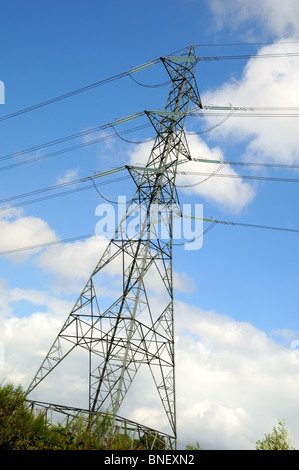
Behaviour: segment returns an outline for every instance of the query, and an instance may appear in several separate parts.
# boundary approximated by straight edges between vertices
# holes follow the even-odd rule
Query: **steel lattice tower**
[[[28,394],[78,346],[87,350],[89,355],[89,413],[108,411],[113,418],[113,424],[119,423],[118,411],[140,366],[148,367],[159,395],[170,431],[170,447],[174,447],[177,435],[176,424],[174,333],[172,252],[173,228],[173,209],[179,207],[175,183],[177,167],[180,158],[191,159],[184,131],[184,126],[190,100],[202,108],[194,74],[197,59],[191,46],[181,55],[161,59],[171,79],[171,86],[164,112],[146,112],[157,134],[146,167],[127,167],[136,185],[136,191],[113,237],[109,243],[28,389]],[[101,298],[97,294],[99,287],[98,277],[102,270],[118,258],[122,268],[122,293],[105,311],[101,311]],[[133,237],[127,236],[127,220],[135,212],[137,207],[139,211],[139,234]],[[150,299],[149,293],[152,281],[158,282],[161,293],[158,302]]]

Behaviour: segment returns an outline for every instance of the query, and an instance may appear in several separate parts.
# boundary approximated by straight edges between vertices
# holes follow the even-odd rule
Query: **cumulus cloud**
[[[198,308],[176,303],[176,333],[180,340],[176,343],[177,359],[177,377],[178,419],[183,439],[189,442],[199,441],[203,448],[247,449],[254,448],[256,440],[263,437],[264,433],[269,432],[280,418],[286,418],[294,437],[298,437],[299,430],[294,412],[296,408],[296,391],[298,384],[298,361],[293,361],[290,350],[280,345],[249,323],[235,321],[231,318],[220,315],[215,312],[205,312]]]
[[[87,281],[96,265],[107,243],[107,239],[103,237],[98,236],[89,238],[83,241],[77,241],[51,246],[45,249],[39,256],[36,261],[37,264],[44,272],[52,274],[53,280],[53,286],[56,291],[72,293],[73,291],[80,290],[78,286],[82,287],[82,282]]]
[[[75,169],[71,169],[67,170],[61,175],[57,178],[57,184],[61,184],[68,183],[78,177],[79,168],[73,168]]]
[[[249,323],[239,322],[215,312],[206,312],[197,307],[177,301],[175,311],[177,404],[179,442],[180,446],[197,441],[206,449],[246,449],[254,447],[255,441],[271,430],[279,418],[286,418],[292,435],[299,440],[297,408],[299,358]],[[60,329],[73,304],[46,292],[33,289],[10,288],[5,281],[0,279],[1,342],[4,353],[0,359],[0,375],[6,379],[27,386],[32,378]],[[241,106],[299,106],[299,84],[295,74],[299,66],[297,58],[285,58],[262,62],[258,59],[249,61],[241,79],[228,82],[218,89],[208,91],[202,95],[204,104],[212,103]],[[293,162],[299,159],[297,133],[293,120],[231,119],[212,134],[220,140],[229,136],[248,141],[246,156],[262,156],[270,160]],[[99,258],[108,240],[91,239],[49,247],[35,257],[36,266],[52,274],[56,293],[80,290]],[[208,0],[222,26],[232,18],[236,25],[244,24],[248,19],[257,18],[274,34],[294,34],[298,31],[299,5],[297,0]],[[181,191],[208,200],[221,207],[236,211],[245,208],[254,198],[256,190],[239,178],[216,178],[187,174],[177,176]],[[18,247],[42,243],[59,239],[55,233],[43,219],[10,212],[0,218],[0,251]],[[69,356],[70,365],[49,390],[58,403],[73,404],[77,400],[82,402],[87,395],[86,364],[75,354]],[[160,419],[149,386],[150,376],[143,373],[133,394],[133,408],[128,407],[128,416],[139,421],[145,418],[150,426],[160,429]],[[223,151],[218,147],[213,147],[197,136],[188,136],[192,157],[224,160]],[[218,165],[191,162],[179,168],[190,172],[202,172],[211,175],[219,169]],[[183,273],[173,273],[176,289],[189,292],[195,287],[188,275]],[[145,163],[151,148],[150,144],[140,147],[131,154],[131,163]],[[32,305],[32,314],[22,318],[13,315],[13,306],[24,300]],[[8,256],[16,261],[24,261],[35,250]],[[262,49],[260,53],[279,52],[276,44]],[[110,275],[119,274],[119,264],[110,265]],[[150,287],[156,295],[159,285],[152,276]],[[226,166],[221,171],[237,177],[233,168]],[[112,285],[106,277],[104,296]],[[149,397],[149,406],[144,405],[144,397]],[[69,173],[65,175],[66,180],[77,175]],[[157,294],[155,302],[162,302]],[[294,339],[294,332],[287,332]]]
[[[230,28],[238,29],[247,22],[247,36],[258,28],[263,28],[263,32],[266,32],[280,36],[293,35],[299,34],[299,6],[297,0],[287,0],[283,1],[277,0],[209,0],[207,3],[212,10],[217,23],[218,28],[221,29],[228,24]],[[255,20],[249,27],[248,20]]]
[[[58,239],[54,230],[50,228],[47,222],[40,218],[32,216],[24,216],[14,210],[1,213],[0,222],[0,251],[7,251],[54,241]],[[30,254],[38,252],[42,248],[38,248],[28,251],[21,251],[18,253],[6,254],[10,259],[16,262],[21,262],[27,259]]]
[[[25,388],[29,385],[28,381],[36,371],[38,361],[46,355],[47,351],[60,328],[71,306],[70,302],[51,295],[47,292],[34,289],[11,288],[7,282],[0,278],[0,308],[1,320],[0,341],[3,346],[3,354],[0,361],[0,374],[7,382],[9,381],[22,384]],[[19,309],[19,304],[24,301],[31,305],[32,314],[28,316],[14,315],[14,309]]]
[[[24,301],[32,305],[44,308],[44,312],[54,312],[58,315],[65,313],[66,306],[69,305],[68,301],[51,295],[48,292],[36,289],[26,289],[17,287],[11,288],[8,282],[4,279],[0,278],[0,310],[1,318],[11,318],[13,315],[13,307],[14,305]]]
[[[175,332],[177,338],[176,349],[177,416],[178,420],[179,445],[182,449],[186,444],[198,441],[204,449],[253,449],[257,439],[261,439],[266,432],[270,432],[279,419],[286,418],[288,428],[295,439],[299,438],[298,417],[296,413],[298,382],[298,359],[294,361],[290,351],[247,322],[239,322],[212,311],[204,311],[197,307],[176,301],[175,308],[176,321]],[[47,314],[37,311],[27,318],[8,317],[2,322],[1,340],[4,345],[5,359],[0,365],[1,376],[27,387],[61,326],[62,317],[49,308]],[[79,353],[70,353],[68,365],[53,383],[53,377],[46,389],[36,390],[34,399],[44,399],[43,393],[50,400],[63,404],[84,403],[88,385],[86,378],[86,365]],[[151,417],[147,422],[154,428],[161,429],[161,415],[157,414],[159,400],[150,374],[145,367],[140,369],[126,403],[126,415],[139,421]],[[14,293],[22,297],[24,293]],[[65,307],[61,303],[60,312]],[[32,297],[37,293],[31,292]],[[46,300],[39,297],[39,301]]]
[[[178,189],[191,196],[197,196],[201,199],[211,202],[221,208],[228,209],[233,212],[239,212],[247,206],[255,198],[255,190],[250,184],[246,183],[240,178],[232,167],[227,164],[221,171],[222,174],[226,174],[237,178],[217,178],[212,176],[219,171],[220,165],[212,163],[200,163],[193,161],[187,163],[178,167],[177,185]],[[191,133],[187,135],[191,158],[200,158],[210,160],[224,161],[224,157],[220,147],[211,147],[199,136]],[[136,165],[145,163],[149,156],[151,148],[151,143],[146,143],[132,152],[131,156],[131,164]],[[195,173],[202,173],[209,176],[201,176]]]
[[[46,273],[51,274],[52,282],[52,289],[55,295],[76,295],[76,300],[79,296],[87,281],[99,262],[102,254],[107,245],[108,241],[97,237],[94,239],[89,239],[84,242],[78,242],[51,247],[40,254],[36,261],[38,266]],[[93,284],[98,300],[100,310],[103,311],[122,295],[123,269],[123,258],[120,254],[100,270],[93,275]],[[159,311],[162,305],[166,306],[169,301],[169,295],[161,279],[164,271],[164,267],[158,260],[156,264],[153,264],[145,274],[144,279],[144,284],[147,290],[147,298],[154,310],[156,305]],[[196,288],[194,281],[187,273],[174,270],[173,275],[174,288],[176,292],[187,293],[194,292]],[[131,256],[127,255],[124,257],[126,268],[132,261]],[[28,301],[30,301],[30,292],[28,292]],[[65,317],[71,311],[65,311]],[[27,294],[22,291],[21,293],[23,297]],[[14,295],[16,296],[19,291],[15,290]],[[34,295],[32,298],[34,304]]]
[[[242,180],[231,166],[212,163],[194,162],[191,161],[179,167],[179,173],[177,179],[177,187],[186,194],[198,196],[202,199],[209,201],[221,208],[229,209],[232,212],[239,212],[250,204],[255,196],[255,188]],[[220,148],[214,146],[211,150],[206,142],[196,135],[191,135],[187,137],[192,158],[203,158],[209,160],[223,161],[224,157]],[[229,178],[213,176],[218,173],[227,174]]]
[[[262,59],[254,58],[250,59],[245,67],[241,79],[233,79],[225,83],[219,88],[207,91],[203,94],[202,98],[205,105],[214,104],[227,106],[231,104],[235,106],[257,108],[250,112],[251,117],[230,117],[223,125],[216,128],[213,132],[212,137],[222,140],[230,138],[247,142],[247,146],[244,157],[248,159],[256,159],[287,163],[299,162],[299,144],[297,128],[297,119],[289,117],[258,117],[259,108],[284,108],[299,106],[299,82],[298,77],[299,57],[282,57],[280,58]],[[282,50],[279,46],[281,42],[261,48],[258,55],[277,53]],[[263,113],[283,113],[290,114],[295,111],[270,110],[264,109]],[[283,52],[289,53],[294,52],[294,47],[286,43],[283,47]]]
[[[299,436],[298,421],[293,411],[296,407],[298,360],[285,348],[268,337],[249,323],[238,322],[213,312],[205,312],[200,309],[177,301],[175,310],[176,355],[177,411],[180,446],[197,441],[205,448],[253,448],[255,441],[272,428],[279,418],[287,418],[288,426],[294,436]],[[35,289],[10,288],[4,280],[0,280],[1,344],[0,372],[2,377],[27,387],[56,336],[74,303]],[[84,242],[51,247],[37,258],[47,272],[51,271],[58,280],[75,278],[79,282],[87,277],[89,269],[93,268],[98,247],[95,240],[91,239]],[[86,365],[81,355],[73,354],[55,381],[34,398],[54,401],[82,406],[87,392]],[[160,428],[161,421],[157,405],[157,396],[145,406],[144,399],[153,388],[150,375],[140,371],[139,387],[132,388],[133,404],[126,407],[130,417],[141,419],[150,415],[151,426]],[[24,300],[32,305],[32,314],[26,317],[13,316],[13,307]],[[189,277],[181,273],[174,273],[176,287],[185,291],[193,289]],[[31,224],[48,229],[48,226],[34,219]],[[157,287],[153,281],[150,286],[157,297]],[[117,274],[119,266],[115,265],[111,273]],[[12,223],[18,219],[8,219],[1,222]],[[161,304],[161,296],[152,299]],[[155,281],[153,275],[150,280]]]

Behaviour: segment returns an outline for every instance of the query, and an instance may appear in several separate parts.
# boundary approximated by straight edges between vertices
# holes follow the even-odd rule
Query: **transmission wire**
[[[148,139],[147,139],[140,141],[131,141],[122,137],[121,137],[120,133],[117,132],[114,126],[112,126],[112,128],[114,131],[117,137],[126,142],[126,143],[137,144],[142,144],[155,140],[155,137]]]
[[[186,185],[182,185],[176,184],[176,186],[181,188],[186,187],[192,187],[196,186],[205,182],[209,179],[213,177],[236,178],[266,181],[280,182],[291,183],[299,183],[299,179],[297,178],[272,177],[266,176],[249,175],[227,174],[217,174],[217,170],[212,173],[198,172],[176,172],[184,176],[189,175],[193,175],[206,176],[208,177],[203,180],[195,183],[191,183]],[[224,164],[222,164],[221,167],[222,168]],[[218,172],[221,169],[219,168]]]
[[[107,202],[111,203],[112,204],[118,205],[119,204],[126,204],[126,202],[118,202],[110,200],[102,195],[99,191],[96,184],[95,183],[93,179],[91,179],[93,185],[96,191],[102,199],[103,199]]]
[[[131,74],[128,74],[128,75],[137,85],[148,88],[156,88],[163,87],[170,84],[171,82],[171,80],[169,80],[160,84],[148,85],[150,84],[143,84],[139,82],[135,79],[133,78]]]
[[[132,68],[132,69],[85,86],[58,96],[54,98],[47,100],[9,114],[0,117],[0,122],[16,117],[20,115],[40,108],[56,102],[73,96],[78,94],[100,86],[130,75],[133,72],[135,72],[143,69],[141,67],[153,65],[159,62],[162,58],[155,59],[142,66]],[[255,55],[251,54],[223,56],[203,56],[196,59],[197,62],[202,61],[213,61],[239,59],[258,58],[293,57],[298,57],[299,53],[277,53],[275,54],[263,54]],[[169,55],[164,57],[171,60],[171,55]]]
[[[34,151],[68,141],[76,138],[81,137],[100,130],[104,130],[108,128],[113,128],[115,134],[124,141],[128,143],[142,144],[155,139],[153,138],[140,141],[131,141],[120,136],[134,131],[150,127],[150,124],[146,124],[134,127],[121,132],[116,132],[115,127],[112,122],[73,134],[28,148],[23,150],[1,156],[0,161],[2,161],[21,156]],[[65,149],[59,150],[53,154],[49,154],[49,156],[55,155],[86,146],[106,140],[115,137],[112,135],[110,136],[106,136],[83,143],[76,146],[68,147]],[[237,107],[228,114],[225,114],[225,118],[211,128],[197,132],[186,132],[186,134],[201,134],[209,132],[222,124],[230,117],[234,114],[236,115]],[[33,158],[27,161],[29,163],[41,160],[44,158],[48,158],[48,155]],[[221,115],[222,113],[208,114],[198,113],[202,116]],[[10,165],[6,167],[0,167],[0,171],[15,167]],[[299,109],[299,108],[273,108],[272,109]],[[258,117],[257,113],[249,114],[253,117]],[[17,166],[25,164],[27,163],[19,162],[15,165]],[[272,108],[249,108],[252,109],[270,109]],[[278,117],[291,117],[282,114]],[[265,114],[262,116],[274,116],[270,114]],[[299,115],[291,115],[292,117],[299,116]],[[242,114],[237,116],[244,116],[243,112]]]
[[[202,234],[201,234],[196,237],[193,238],[195,239],[184,241],[186,242],[178,243],[173,243],[173,246],[180,246],[185,245],[191,243],[192,243],[198,239],[202,237],[212,229],[217,223],[214,221],[204,230]]]
[[[92,177],[88,177],[42,188],[28,192],[4,198],[0,200],[0,204],[11,201],[53,190],[59,189],[68,186],[84,182],[88,180],[93,181]],[[8,206],[0,207],[0,211],[7,210],[14,207],[18,207],[41,201],[66,195],[94,187],[95,186],[88,186],[84,188],[79,188],[59,193],[54,195],[50,195]],[[299,179],[293,178],[259,176],[258,176],[218,174],[217,177],[229,177],[270,181],[292,183],[298,183]],[[278,167],[293,169],[293,168],[298,169],[299,165],[270,164],[264,163],[255,163],[233,162],[223,161],[221,163],[221,167],[226,164],[240,165],[244,166],[246,165]],[[96,185],[97,187],[103,185],[125,180],[130,179],[129,175],[111,179]],[[206,175],[210,178],[216,175],[207,173],[199,172],[177,171],[177,174],[184,175]],[[206,180],[188,185],[180,185],[176,184],[177,187],[191,187],[202,183]],[[115,201],[109,200],[98,191],[98,194],[104,199],[114,204],[118,204]]]
[[[224,165],[224,163],[222,163],[215,171],[210,174],[206,174],[204,175],[208,177],[199,182],[193,184],[185,185],[180,185],[176,184],[177,187],[191,187],[196,186],[203,183],[207,181],[214,176],[221,170]],[[177,171],[178,174],[182,174],[185,175],[189,173],[187,172],[183,172]],[[198,174],[200,174],[200,173],[195,172]],[[202,173],[201,173],[202,176],[204,174]]]
[[[15,204],[10,205],[6,206],[0,207],[0,212],[2,211],[9,210],[13,208],[20,207],[25,205],[29,205],[33,203],[40,202],[51,199],[83,191],[90,189],[91,189],[95,186],[88,185],[90,186],[81,187],[54,194],[49,195],[38,198],[33,199]],[[123,181],[129,179],[130,177],[129,175],[117,178],[96,184],[96,186],[100,186],[117,182]],[[22,197],[22,195],[20,195],[16,197]],[[69,184],[76,184],[73,182]],[[39,191],[42,193],[43,189]],[[53,188],[49,188],[49,190],[51,189]],[[9,199],[11,198],[6,198]]]
[[[207,228],[207,232],[217,224],[236,226],[250,228],[254,228],[286,232],[299,233],[299,229],[294,229],[282,227],[269,226],[254,224],[240,223],[234,222],[224,221],[213,219],[201,219],[194,217],[190,217],[194,219],[206,221],[211,223],[210,227]],[[75,241],[81,239],[97,236],[101,234],[86,234],[88,235],[83,235],[64,239],[60,240],[56,240],[39,244],[32,245],[3,251],[0,252],[0,255],[5,255],[32,249],[42,248],[53,245],[66,243],[71,241]],[[109,232],[103,232],[104,234]]]
[[[122,78],[129,75],[134,71],[134,72],[138,71],[138,67],[131,68],[132,69],[99,81],[66,93],[56,97],[22,109],[13,113],[8,114],[0,117],[0,122],[20,115],[34,110],[48,105],[53,103],[73,96],[89,90],[103,85]],[[160,58],[149,62],[152,66],[157,63],[161,60]],[[141,65],[139,70],[142,70]]]

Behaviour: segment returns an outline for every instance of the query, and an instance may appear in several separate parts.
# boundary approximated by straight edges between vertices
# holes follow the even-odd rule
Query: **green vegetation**
[[[186,450],[202,450],[199,443],[197,441],[195,445],[190,445],[189,443],[186,447]]]
[[[81,417],[76,418],[66,425],[59,424],[55,425],[49,423],[43,413],[34,414],[26,400],[26,395],[20,386],[15,387],[11,384],[0,386],[0,450],[144,450],[148,449],[161,450],[165,448],[163,438],[156,439],[149,433],[144,435],[139,439],[133,439],[125,432],[112,434],[109,432],[110,426],[110,417],[106,415],[95,419],[88,423]],[[264,439],[256,441],[256,450],[294,450],[285,425],[285,421],[279,421],[278,427],[273,427],[272,434],[265,434]],[[186,450],[201,450],[200,444],[196,441],[196,445],[187,445]]]
[[[41,413],[37,414],[33,413],[29,405],[26,401],[26,396],[20,386],[15,388],[11,383],[0,388],[0,450],[133,450],[144,450],[149,449],[158,450],[163,445],[163,441],[159,440],[154,441],[154,437],[149,434],[144,435],[140,440],[132,440],[126,432],[113,434],[109,433],[110,424],[110,420],[109,416],[99,417],[88,423],[81,417],[74,419],[68,424],[51,425],[46,419],[45,414]]]
[[[258,440],[256,443],[256,450],[296,450],[292,446],[291,441],[288,435],[288,432],[285,426],[286,424],[285,420],[277,422],[279,423],[277,429],[274,425],[272,433],[265,435],[263,440]]]

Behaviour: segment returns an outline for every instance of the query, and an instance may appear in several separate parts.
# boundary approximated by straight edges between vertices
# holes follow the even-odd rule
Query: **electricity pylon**
[[[174,208],[180,210],[175,183],[177,168],[180,158],[191,159],[184,131],[184,126],[190,100],[198,106],[202,107],[194,75],[197,59],[191,46],[181,55],[161,59],[171,79],[171,87],[164,111],[146,112],[157,134],[146,165],[142,167],[127,167],[136,185],[136,192],[127,208],[124,216],[42,364],[28,389],[28,394],[78,346],[87,350],[89,355],[89,413],[108,411],[111,415],[114,423],[119,422],[118,412],[123,403],[129,388],[141,366],[148,366],[162,405],[162,410],[170,431],[168,435],[176,442],[176,419],[173,286],[172,258],[173,218]],[[101,298],[96,294],[99,287],[98,277],[102,270],[118,259],[122,277],[121,295],[105,310],[101,311]],[[138,209],[139,232],[133,236],[128,235],[128,220]],[[159,289],[159,299],[150,295],[154,282]]]

